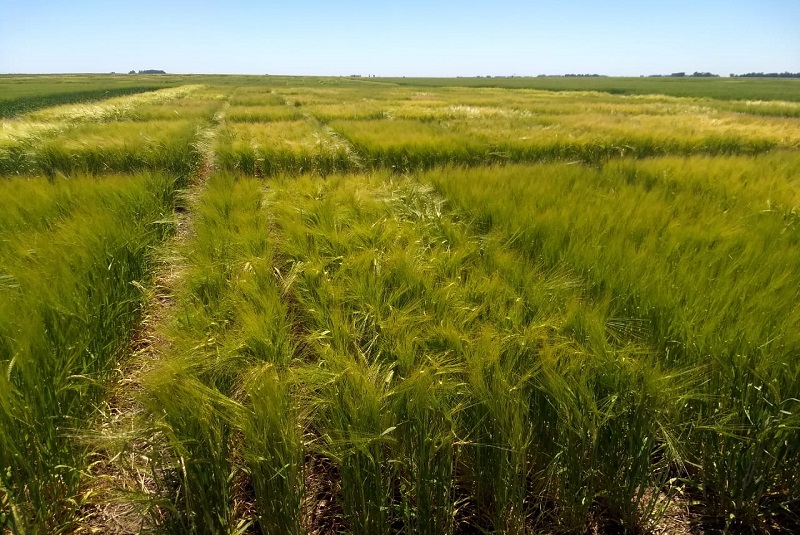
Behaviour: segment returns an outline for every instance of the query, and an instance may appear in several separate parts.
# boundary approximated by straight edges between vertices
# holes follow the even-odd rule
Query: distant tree
[[[136,74],[136,71],[134,70],[130,70],[128,74]]]
[[[768,78],[800,78],[800,73],[793,73],[789,72],[775,73],[751,72],[752,73],[740,74],[731,74],[731,77]]]

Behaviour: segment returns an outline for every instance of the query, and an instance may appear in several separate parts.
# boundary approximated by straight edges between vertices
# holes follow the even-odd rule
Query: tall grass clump
[[[350,170],[355,164],[351,152],[346,144],[310,120],[298,120],[294,121],[278,121],[263,123],[256,122],[246,123],[241,122],[226,126],[221,130],[216,148],[217,161],[221,169],[231,172],[237,172],[252,176],[272,176],[284,173],[293,174],[314,173],[323,175]]]
[[[135,322],[143,295],[138,286],[149,277],[152,247],[166,237],[171,227],[162,223],[172,208],[175,183],[162,175],[141,175],[130,177],[109,177],[101,181],[80,177],[48,183],[40,179],[13,179],[3,184],[0,194],[7,209],[0,217],[6,238],[0,251],[0,304],[0,363],[5,371],[0,380],[0,484],[3,496],[1,508],[6,527],[18,533],[52,533],[68,529],[81,500],[77,492],[81,473],[86,467],[89,451],[76,437],[93,415],[94,407]]]
[[[195,121],[159,121],[146,123],[119,123],[88,124],[72,129],[62,136],[27,147],[26,170],[51,176],[76,172],[99,174],[114,172],[136,172],[146,170],[154,170],[189,176],[199,165],[200,155],[195,145],[199,124]]]
[[[228,111],[226,115],[227,120],[233,122],[257,122],[286,121],[303,120],[303,114],[295,107],[291,107],[284,105],[261,105],[259,106],[232,106]]]
[[[392,169],[398,172],[404,172],[419,169],[426,169],[447,164],[467,164],[474,165],[488,163],[494,160],[490,146],[482,139],[465,132],[454,131],[441,124],[433,124],[407,119],[379,119],[377,120],[336,120],[329,123],[332,128],[350,142],[370,167]]]

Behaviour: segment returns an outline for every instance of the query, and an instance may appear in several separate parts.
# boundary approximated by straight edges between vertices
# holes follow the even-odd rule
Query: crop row
[[[706,154],[710,155],[755,154],[778,148],[796,149],[799,142],[796,118],[768,118],[732,113],[730,102],[724,111],[694,100],[663,97],[618,97],[589,94],[556,95],[539,92],[460,91],[452,89],[421,93],[399,88],[371,89],[370,93],[340,89],[302,89],[259,92],[252,90],[234,95],[228,116],[232,119],[217,147],[221,168],[258,176],[282,173],[318,172],[323,174],[366,167],[410,171],[448,165],[480,165],[517,162],[574,161],[596,164],[626,156],[640,158],[668,155]],[[794,115],[795,103],[768,103],[772,106],[786,105],[787,114]]]
[[[221,98],[211,91],[200,92],[198,86],[186,86],[120,99],[111,99],[93,105],[64,106],[42,110],[4,124],[4,134],[0,139],[0,174],[11,175],[43,174],[51,177],[57,174],[84,173],[92,174],[149,171],[163,171],[186,176],[199,164],[199,151],[195,143],[198,130],[210,120],[221,105]]]
[[[370,167],[407,171],[450,165],[478,165],[520,162],[563,161],[596,164],[623,157],[643,158],[668,155],[752,155],[776,149],[796,149],[800,144],[796,103],[746,104],[756,109],[785,106],[787,117],[765,117],[752,113],[738,113],[741,103],[725,103],[720,110],[702,101],[664,97],[626,97],[591,94],[566,95],[532,91],[472,91],[444,89],[422,93],[403,88],[390,87],[370,90],[297,88],[290,90],[234,90],[226,126],[216,145],[221,169],[258,176],[311,172],[326,174]],[[209,120],[220,104],[209,92],[196,92],[162,103],[107,107],[98,113],[102,122],[57,129],[58,116],[47,110],[6,126],[6,131],[20,130],[20,136],[0,141],[0,174],[89,172],[94,173],[166,169],[182,173],[197,163],[190,141],[197,120]],[[26,125],[37,126],[42,135],[24,135]]]

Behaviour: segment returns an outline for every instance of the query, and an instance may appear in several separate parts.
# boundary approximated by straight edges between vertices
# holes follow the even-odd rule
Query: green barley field
[[[393,534],[798,533],[800,519],[800,81],[773,79],[380,79],[255,76],[71,76],[0,76],[0,533]]]

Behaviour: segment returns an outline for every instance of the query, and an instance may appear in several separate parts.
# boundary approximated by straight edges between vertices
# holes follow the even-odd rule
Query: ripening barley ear
[[[232,485],[237,469],[233,462],[234,424],[240,417],[241,407],[218,391],[203,384],[194,377],[169,365],[165,365],[150,374],[145,380],[146,392],[143,402],[156,414],[162,416],[154,423],[162,441],[158,454],[151,459],[152,473],[158,475],[156,483],[161,497],[158,504],[170,511],[163,525],[170,532],[217,533],[233,529],[235,522],[233,515]]]
[[[285,379],[281,379],[273,365],[266,364],[253,368],[245,380],[243,389],[248,399],[242,414],[243,454],[248,470],[248,474],[254,489],[258,521],[262,532],[266,534],[298,534],[302,532],[301,505],[304,489],[304,452],[302,430],[298,421],[298,415],[291,393],[291,386]]]
[[[400,508],[405,528],[411,532],[430,535],[453,533],[455,527],[456,499],[455,471],[456,465],[456,424],[462,404],[462,395],[454,380],[460,370],[459,366],[447,363],[443,366],[423,366],[410,373],[398,384],[392,397],[392,410],[400,423],[397,430],[399,440],[393,445],[401,488]]]
[[[328,357],[330,365],[330,380],[317,391],[315,404],[317,412],[312,421],[322,439],[321,452],[336,464],[340,478],[342,506],[350,532],[363,534],[388,533],[392,522],[396,465],[388,456],[395,439],[397,424],[394,415],[385,410],[387,401],[386,368],[354,362],[346,355]]]
[[[525,533],[531,521],[532,504],[527,501],[529,481],[536,475],[530,454],[534,442],[533,429],[529,421],[529,401],[530,377],[535,373],[535,369],[524,371],[516,368],[516,351],[505,352],[495,333],[487,326],[466,355],[465,375],[470,398],[460,418],[467,443],[463,449],[469,476],[470,497],[495,531],[510,533]]]
[[[747,356],[739,355],[733,363],[720,362],[718,369],[707,387],[708,395],[694,415],[694,432],[690,435],[689,460],[700,467],[697,479],[710,510],[724,519],[725,524],[764,527],[773,519],[796,515],[797,494],[796,463],[800,455],[798,444],[798,401],[786,393],[797,391],[800,381],[765,355]]]

